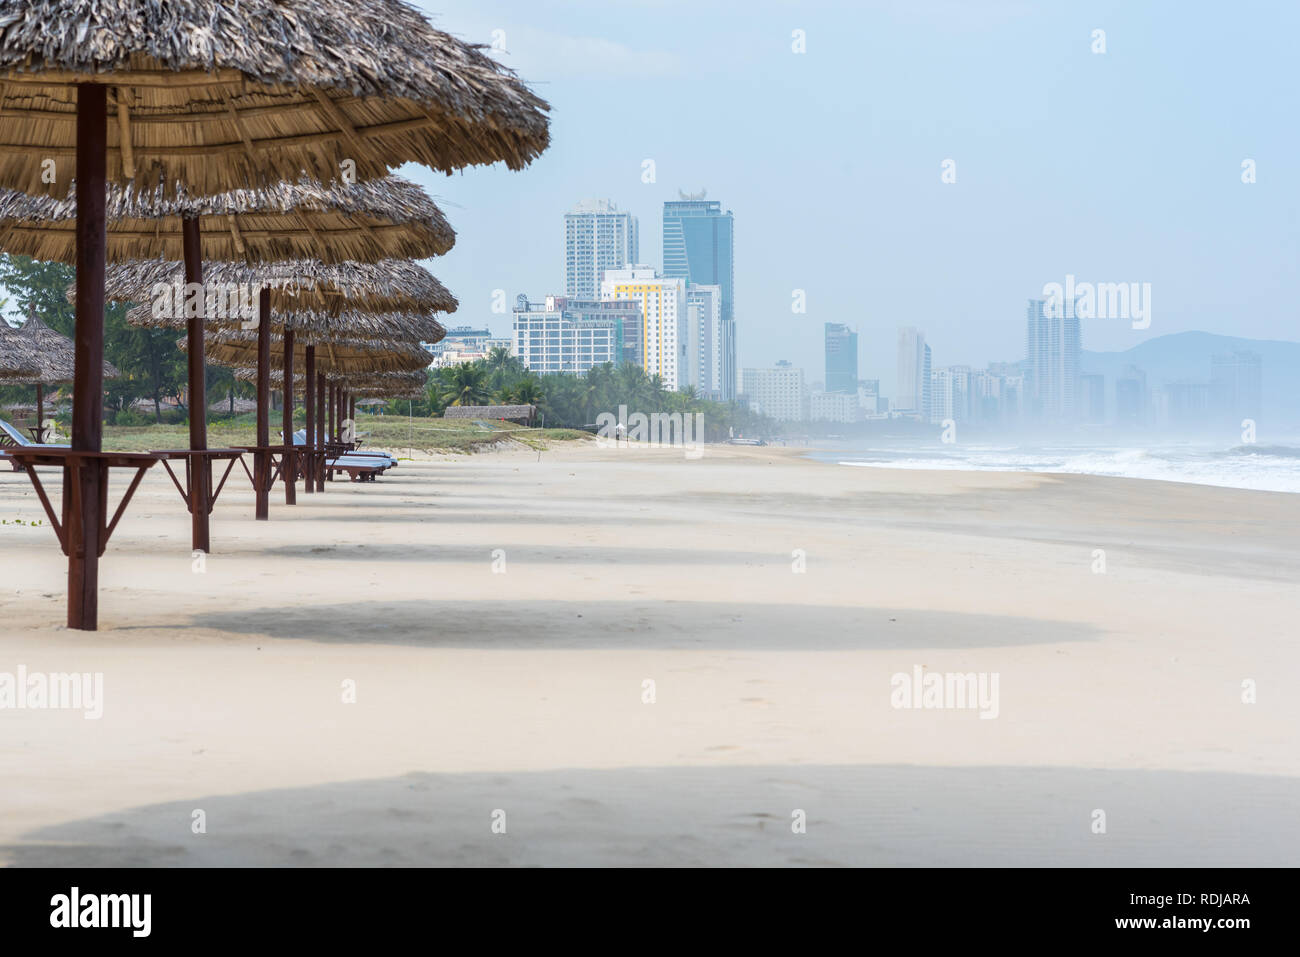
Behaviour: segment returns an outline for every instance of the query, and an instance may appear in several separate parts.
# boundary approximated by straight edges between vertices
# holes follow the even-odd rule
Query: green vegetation
[[[555,442],[589,437],[586,433],[563,429],[530,429],[511,423],[416,417],[408,418],[405,414],[376,416],[357,411],[356,423],[363,447],[385,448],[402,457],[409,449],[421,452],[472,452],[490,449],[502,441],[513,442],[541,450],[549,447]],[[185,423],[169,424],[123,425],[105,425],[104,447],[126,451],[188,447],[189,440]],[[253,445],[256,439],[255,414],[247,414],[209,421],[209,447]],[[271,432],[273,442],[279,439],[280,415],[278,411],[272,415]],[[304,425],[303,411],[298,409],[295,418],[296,428]]]
[[[538,376],[528,371],[507,349],[496,347],[485,359],[431,371],[425,396],[417,400],[393,400],[384,409],[391,414],[405,414],[409,409],[418,415],[438,415],[451,405],[525,404],[538,406],[543,423],[573,429],[592,428],[602,412],[617,415],[621,406],[626,406],[628,413],[703,413],[706,441],[721,441],[733,433],[746,436],[769,435],[775,430],[772,423],[738,403],[722,403],[700,398],[693,389],[675,392],[665,389],[658,376],[647,376],[642,368],[629,364],[596,366],[584,375],[563,373]]]
[[[157,422],[165,421],[164,401],[180,402],[186,378],[186,359],[175,343],[179,336],[175,330],[136,328],[125,323],[127,304],[112,303],[105,310],[105,358],[119,369],[122,376],[105,382],[105,411],[108,422],[119,422],[119,415],[136,424],[146,419],[129,408],[138,399],[152,402],[152,419]],[[32,305],[52,329],[71,337],[75,326],[75,311],[65,295],[76,274],[72,266],[4,254],[0,256],[0,284],[14,296],[16,311],[25,316]],[[226,395],[233,377],[227,369],[208,367],[209,402]],[[35,386],[0,386],[0,404],[35,401]],[[46,386],[50,408],[58,406],[60,393],[51,382]],[[173,418],[184,418],[184,411],[171,413]],[[246,388],[239,388],[235,394],[247,394]]]
[[[676,392],[665,389],[660,379],[631,364],[597,366],[585,374],[534,375],[506,348],[495,347],[485,359],[430,371],[425,394],[416,400],[394,399],[381,406],[382,416],[358,415],[358,429],[374,428],[373,444],[420,449],[471,449],[495,443],[500,434],[465,420],[437,420],[448,406],[511,404],[538,406],[540,424],[554,428],[510,437],[523,441],[526,434],[560,440],[568,429],[592,429],[601,413],[664,413],[703,414],[705,441],[723,441],[730,435],[756,436],[771,435],[775,425],[741,404],[702,400],[693,390]],[[136,328],[125,323],[126,305],[113,303],[106,308],[105,356],[123,375],[105,382],[106,447],[133,449],[181,447],[187,444],[185,424],[189,415],[183,403],[186,375],[186,355],[177,347],[177,330]],[[33,305],[52,329],[71,336],[75,325],[74,310],[65,297],[75,271],[68,266],[0,254],[0,285],[11,293],[21,314]],[[253,384],[237,381],[227,367],[207,366],[210,444],[253,444],[252,414],[235,415],[234,398],[255,396]],[[47,386],[47,412],[66,432],[69,424],[62,392],[51,382]],[[0,404],[35,402],[35,386],[0,386]],[[518,433],[521,427],[497,422],[490,427]],[[145,414],[138,410],[139,399],[151,406]],[[228,400],[228,411],[213,409]],[[272,416],[274,428],[278,428],[278,413]]]

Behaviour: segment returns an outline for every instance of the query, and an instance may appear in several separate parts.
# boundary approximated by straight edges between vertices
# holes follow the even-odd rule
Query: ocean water
[[[858,448],[816,451],[813,458],[852,467],[899,469],[1001,471],[1083,474],[1169,481],[1256,490],[1300,492],[1300,445],[1249,445],[1225,448],[1207,445],[1175,444],[1145,448],[1083,445],[1043,446],[988,444],[945,445],[938,443],[889,444],[881,442]]]

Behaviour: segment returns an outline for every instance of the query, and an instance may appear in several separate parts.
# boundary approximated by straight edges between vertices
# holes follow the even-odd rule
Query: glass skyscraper
[[[825,391],[829,393],[856,393],[858,386],[858,334],[843,324],[827,322],[825,326]]]
[[[663,261],[665,278],[680,278],[697,285],[718,285],[721,289],[722,318],[725,322],[734,319],[734,305],[733,214],[729,211],[723,212],[719,202],[700,199],[685,199],[678,201],[665,201],[663,213]]]
[[[716,286],[720,289],[721,339],[724,354],[720,356],[722,398],[729,400],[735,398],[734,265],[733,249],[734,221],[732,211],[723,211],[719,202],[705,200],[702,193],[697,197],[682,196],[679,201],[665,201],[663,213],[663,277],[684,280],[687,285]]]

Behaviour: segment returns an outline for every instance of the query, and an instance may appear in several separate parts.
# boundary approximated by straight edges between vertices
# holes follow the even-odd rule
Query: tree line
[[[427,387],[420,399],[388,401],[382,408],[389,414],[440,416],[449,405],[529,404],[539,409],[538,421],[549,427],[592,427],[601,413],[617,414],[623,405],[630,413],[703,413],[706,441],[717,441],[730,436],[769,436],[774,430],[772,422],[752,412],[745,403],[709,401],[692,388],[679,391],[666,389],[661,379],[630,363],[597,365],[586,373],[533,374],[507,348],[495,347],[484,359],[429,370]],[[117,367],[122,376],[105,380],[105,412],[111,425],[185,421],[186,356],[176,344],[182,334],[176,329],[139,328],[126,323],[127,303],[108,303],[105,318],[105,358]],[[32,305],[51,328],[72,338],[76,314],[65,293],[75,277],[74,267],[4,254],[0,256],[0,284],[13,300],[11,310],[25,316]],[[252,384],[236,380],[229,368],[207,365],[207,403],[214,406],[232,399],[256,395]],[[0,386],[0,404],[35,402],[34,386]],[[150,411],[148,416],[137,411],[141,400]],[[56,403],[58,392],[48,390]]]

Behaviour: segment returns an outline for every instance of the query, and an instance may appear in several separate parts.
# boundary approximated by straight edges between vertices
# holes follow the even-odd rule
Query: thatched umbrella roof
[[[481,49],[433,28],[419,11],[398,0],[194,0],[143,3],[129,0],[28,0],[4,4],[0,27],[0,183],[35,194],[50,192],[41,161],[52,157],[61,171],[53,191],[66,195],[75,146],[75,84],[95,80],[113,86],[108,141],[108,180],[150,188],[162,176],[168,190],[181,183],[204,194],[297,179],[303,173],[330,183],[344,178],[353,163],[357,180],[372,179],[407,161],[446,171],[499,161],[520,169],[548,146],[547,105]]]
[[[374,313],[351,311],[332,314],[309,311],[284,312],[272,310],[271,320],[273,333],[280,334],[287,328],[292,329],[305,345],[321,343],[336,338],[363,337],[373,339],[401,339],[414,342],[437,343],[445,337],[447,329],[430,313],[397,312],[389,313]],[[130,308],[125,316],[129,325],[148,328],[184,328],[184,319],[157,317],[150,305],[142,304]],[[237,327],[233,322],[214,328],[218,330]]]
[[[0,378],[8,384],[35,384],[69,382],[74,378],[75,345],[72,339],[49,328],[36,313],[33,305],[23,326],[13,329],[0,320]],[[104,378],[116,378],[121,374],[111,363],[104,361]],[[7,368],[16,362],[18,368]]]
[[[219,302],[207,311],[208,325],[240,325],[256,316],[256,288],[269,286],[272,311],[335,313],[345,311],[398,312],[454,311],[458,305],[456,298],[423,267],[405,260],[385,260],[374,264],[351,262],[328,264],[312,259],[254,265],[235,262],[209,262],[204,264],[204,286],[210,289],[223,288],[247,293],[243,302],[253,310],[251,315]],[[106,297],[111,300],[162,305],[159,311],[175,313],[186,283],[183,263],[160,260],[125,262],[108,267],[106,275]],[[69,302],[75,300],[75,287],[68,287]]]
[[[342,374],[335,371],[327,372],[325,379],[342,385],[351,393],[358,396],[406,397],[410,395],[423,394],[428,382],[427,371],[371,372]],[[249,367],[240,367],[233,370],[234,377],[240,381],[257,382],[257,369]],[[283,388],[283,371],[278,369],[271,374],[271,383],[273,388]],[[305,383],[304,375],[294,374],[295,389],[301,389]]]
[[[22,341],[19,337],[20,330],[13,329],[0,317],[0,382],[7,384],[24,384],[38,380],[32,378],[40,373],[29,343]]]
[[[352,338],[327,340],[317,350],[315,360],[317,369],[324,372],[361,373],[376,371],[414,371],[426,368],[430,361],[430,354],[416,343],[396,340]],[[258,346],[256,335],[241,331],[230,331],[211,338],[206,343],[206,357],[213,363],[235,367],[256,367]],[[284,345],[281,337],[273,335],[270,353],[270,370],[283,369]],[[294,369],[305,366],[305,344],[294,339]],[[186,340],[180,339],[177,344],[182,350],[186,350]]]
[[[202,260],[263,262],[304,259],[374,262],[383,259],[419,259],[445,254],[454,244],[456,235],[440,209],[419,186],[397,176],[362,183],[326,185],[309,180],[234,191],[207,197],[165,197],[161,187],[143,193],[134,186],[107,186],[107,257],[111,261],[163,259],[180,261],[183,257],[182,222],[186,216],[199,219]],[[76,212],[75,185],[67,198],[32,196],[17,190],[0,189],[0,250],[45,261],[75,262]]]

